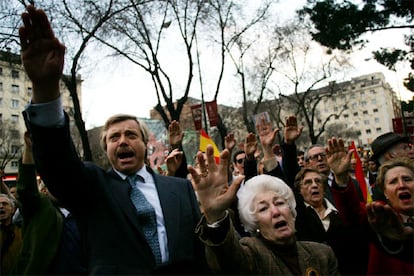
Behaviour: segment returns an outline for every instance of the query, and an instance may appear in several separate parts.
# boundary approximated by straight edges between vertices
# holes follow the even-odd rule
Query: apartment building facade
[[[318,121],[319,125],[331,114],[341,114],[338,116],[333,116],[329,123],[339,123],[346,128],[352,128],[358,132],[358,140],[354,142],[360,147],[366,148],[370,148],[370,145],[375,138],[380,135],[387,132],[393,131],[393,126],[392,119],[401,116],[401,105],[396,93],[385,79],[384,74],[376,72],[371,74],[364,75],[354,78],[349,81],[342,82],[335,85],[334,92],[331,97],[325,97],[320,103],[318,107],[320,118]],[[342,134],[338,132],[338,137]]]
[[[18,161],[21,156],[21,150],[24,144],[23,135],[26,129],[22,114],[25,105],[29,103],[32,93],[32,84],[25,72],[21,63],[20,55],[15,54],[7,51],[0,51],[0,119],[1,123],[0,136],[0,164],[4,164],[5,158],[9,158],[10,154],[15,155],[12,159],[7,161],[7,164],[4,169],[6,176],[10,176],[14,177],[17,173],[18,165]],[[63,82],[61,82],[60,87],[62,95],[62,102],[65,110],[68,112],[69,116],[73,115],[73,106],[70,94]],[[79,100],[81,101],[81,80],[79,75],[77,87]]]

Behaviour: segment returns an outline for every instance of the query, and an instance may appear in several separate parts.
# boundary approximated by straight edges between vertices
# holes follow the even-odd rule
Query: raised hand
[[[226,135],[224,139],[225,147],[229,152],[230,153],[232,152],[236,144],[236,142],[235,137],[233,133],[230,133]]]
[[[401,241],[414,234],[413,228],[409,226],[404,226],[401,220],[396,212],[389,205],[385,205],[381,203],[377,202],[372,202],[374,203],[367,204],[366,208],[369,222],[373,230],[381,236],[390,239],[390,240]]]
[[[279,131],[279,129],[272,130],[272,125],[270,121],[267,121],[265,116],[264,115],[259,118],[259,119],[256,125],[256,129],[259,135],[260,141],[262,145],[263,148],[264,158],[266,160],[274,157],[273,151],[273,147],[276,137],[276,135]]]
[[[207,165],[202,153],[198,152],[196,157],[199,165],[199,171],[190,165],[188,169],[192,177],[192,183],[196,190],[201,207],[208,223],[212,223],[224,217],[226,209],[228,209],[231,205],[236,196],[237,191],[244,177],[239,176],[232,184],[231,186],[228,186],[228,170],[227,170],[230,157],[228,150],[224,150],[220,155],[220,161],[219,165],[215,164],[213,147],[208,144],[206,151]]]
[[[244,148],[244,149],[247,159],[252,160],[255,158],[255,154],[257,150],[258,146],[256,135],[253,133],[248,133],[245,139]]]
[[[297,139],[301,136],[303,128],[303,125],[302,127],[298,127],[297,120],[296,116],[291,116],[287,117],[285,126],[283,131],[284,133],[284,142],[287,144],[294,144]]]
[[[172,149],[175,149],[180,147],[181,145],[182,147],[182,141],[184,136],[184,132],[182,130],[180,125],[178,121],[174,120],[169,124],[168,131],[169,129],[169,142]]]
[[[176,172],[181,165],[181,164],[183,160],[183,152],[178,150],[178,148],[175,148],[175,149],[171,151],[167,157],[165,159],[167,170],[166,175],[173,176],[175,176]]]
[[[23,64],[26,72],[33,84],[33,89],[32,102],[37,103],[48,102],[59,97],[59,81],[63,72],[65,48],[54,35],[47,17],[43,10],[37,9],[33,6],[29,5],[26,12],[22,14],[23,25],[19,30],[19,34],[21,46],[21,55]]]
[[[340,138],[338,139],[334,137],[330,138],[332,139],[328,139],[328,146],[326,150],[327,156],[327,162],[330,168],[333,172],[335,176],[337,183],[341,185],[347,185],[349,178],[349,173],[351,156],[354,150],[345,151],[344,141]]]

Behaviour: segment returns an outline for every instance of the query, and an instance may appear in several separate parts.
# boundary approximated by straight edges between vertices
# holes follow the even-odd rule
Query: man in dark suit
[[[192,185],[188,180],[157,175],[145,165],[148,134],[144,125],[133,116],[127,115],[113,116],[105,124],[101,141],[113,169],[107,172],[93,164],[82,162],[77,155],[70,136],[68,117],[64,113],[61,105],[59,82],[62,74],[65,48],[54,35],[47,17],[43,11],[28,5],[27,12],[22,14],[24,26],[19,30],[22,49],[22,60],[26,71],[33,84],[33,93],[31,103],[24,112],[25,121],[32,138],[35,161],[38,171],[51,192],[75,217],[79,227],[83,251],[87,259],[88,271],[92,274],[193,274],[206,272],[205,268],[204,249],[194,232],[201,215]],[[156,217],[156,243],[148,238],[144,229],[146,224],[138,210],[144,201],[148,201]],[[136,192],[137,188],[144,196],[138,203],[130,197],[131,190]],[[138,174],[141,180],[126,180]]]

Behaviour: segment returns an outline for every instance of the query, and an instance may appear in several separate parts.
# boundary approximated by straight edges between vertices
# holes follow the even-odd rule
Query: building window
[[[361,91],[360,94],[360,96],[365,96],[365,92],[363,91]],[[361,87],[363,87],[362,84]]]
[[[368,112],[369,111],[365,110],[364,109],[363,114],[367,115],[365,114],[368,114]]]
[[[12,85],[12,93],[17,94],[19,93],[19,86],[17,85]]]
[[[0,115],[0,123],[2,120],[3,114],[1,112]]]
[[[11,138],[14,139],[20,139],[20,131],[18,130],[11,130]]]
[[[3,75],[3,69],[4,68],[0,67],[0,75]]]
[[[18,168],[18,161],[11,161],[10,165],[11,163],[11,167],[16,168]]]
[[[19,71],[13,70],[12,69],[11,74],[13,79],[18,79],[19,77]]]
[[[352,110],[353,109],[357,108],[357,103],[352,103],[351,106]]]
[[[353,115],[354,116],[358,116],[358,112],[354,112]]]
[[[17,123],[19,120],[19,116],[17,115],[11,115],[11,122],[13,123]]]
[[[373,120],[375,120],[375,123],[379,123],[380,121],[381,120],[377,117]]]
[[[4,83],[0,82],[0,91],[3,91],[3,84]]]
[[[371,99],[371,104],[376,104],[377,103],[376,99]]]
[[[373,110],[374,113],[378,112],[378,109],[376,108],[374,109]]]
[[[371,94],[376,94],[376,91],[374,90],[370,90]]]
[[[379,133],[383,132],[382,131],[382,129],[380,128],[376,128],[376,132]]]
[[[336,105],[334,108],[334,112],[337,112],[338,111],[338,107]]]
[[[3,98],[0,98],[0,108],[2,106],[3,102]]]
[[[348,118],[350,116],[348,114],[344,114],[344,118]]]
[[[361,106],[366,106],[367,104],[367,102],[365,101],[361,101]]]
[[[16,145],[12,145],[11,148],[12,153],[17,153],[18,152],[20,147]]]
[[[19,108],[19,100],[13,99],[11,101],[11,108],[15,108],[13,109]]]
[[[370,129],[366,129],[366,134],[371,134],[371,130]]]
[[[370,121],[368,120],[364,120],[364,124],[367,125],[371,124],[370,123]]]
[[[28,86],[27,91],[28,96],[31,96],[33,91],[32,90],[32,89],[33,88],[29,87]]]

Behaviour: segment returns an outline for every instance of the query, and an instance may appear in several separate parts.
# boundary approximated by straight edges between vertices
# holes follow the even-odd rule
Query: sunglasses
[[[238,164],[242,164],[244,161],[244,159],[242,158],[240,159],[236,159],[236,161]]]

